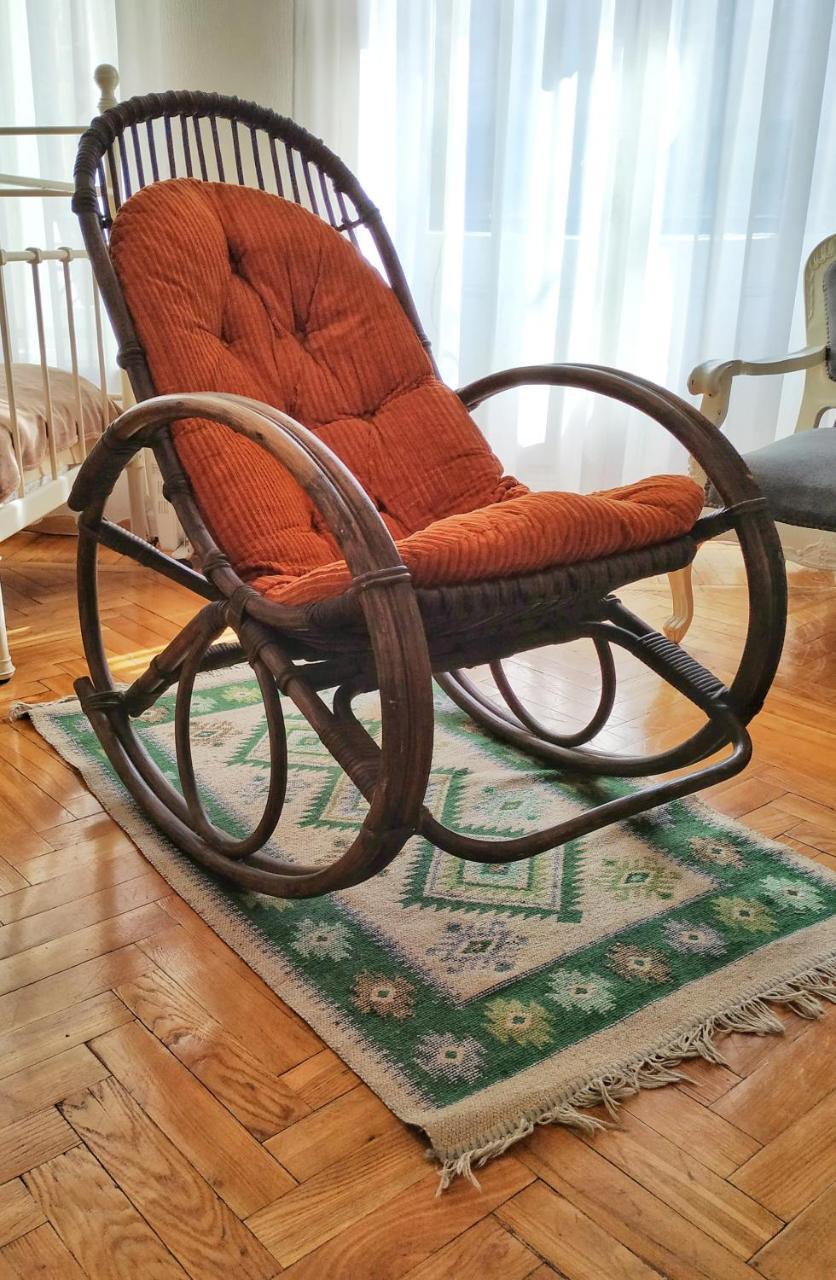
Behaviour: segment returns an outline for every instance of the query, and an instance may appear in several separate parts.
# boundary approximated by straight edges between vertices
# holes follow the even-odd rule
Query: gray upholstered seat
[[[770,445],[744,456],[755,480],[767,498],[773,518],[786,524],[836,532],[836,428],[819,428],[797,432]],[[708,497],[712,505],[719,505],[718,496],[712,491]]]

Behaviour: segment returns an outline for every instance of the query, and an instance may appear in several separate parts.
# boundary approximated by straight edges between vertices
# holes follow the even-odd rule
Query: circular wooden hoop
[[[94,726],[125,784],[177,844],[206,865],[253,888],[286,896],[311,896],[362,882],[391,860],[417,828],[432,759],[433,719],[431,674],[424,631],[411,583],[391,538],[370,500],[341,462],[307,430],[286,415],[233,396],[189,395],[151,399],[134,406],[113,423],[97,458],[90,454],[87,485],[97,496],[82,518],[79,546],[79,603],[85,649],[92,678],[92,688],[83,690]],[[131,453],[131,441],[150,444],[156,431],[173,421],[188,418],[217,420],[257,442],[277,459],[304,488],[329,525],[353,575],[364,580],[360,598],[375,659],[381,696],[381,757],[373,784],[364,787],[370,803],[364,824],[350,848],[328,868],[298,868],[262,853],[249,854],[250,864],[215,848],[216,832],[195,830],[192,809],[154,767],[117,700],[107,701],[115,691],[102,640],[96,593],[96,525],[106,498]],[[329,719],[330,713],[265,629],[245,619],[240,634],[249,628],[246,648],[294,701],[350,776],[360,777],[359,762]],[[206,576],[227,599],[235,596],[246,616],[250,590],[239,580],[205,530],[196,548],[201,558],[217,557]]]
[[[191,710],[194,684],[204,652],[225,627],[222,621],[217,627],[206,631],[203,643],[194,647],[181,668],[177,685],[175,719],[176,758],[181,787],[194,831],[220,854],[235,860],[245,858],[257,851],[270,839],[279,821],[285,800],[287,780],[287,744],[280,698],[274,679],[258,655],[252,656],[250,663],[258,682],[264,706],[270,749],[270,780],[262,816],[248,836],[236,839],[215,825],[209,818],[200,797],[191,748]],[[316,867],[304,867],[300,873],[317,871]]]

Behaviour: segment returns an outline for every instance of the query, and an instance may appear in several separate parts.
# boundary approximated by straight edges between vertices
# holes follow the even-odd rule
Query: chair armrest
[[[669,390],[627,372],[602,366],[574,364],[547,364],[512,368],[486,376],[458,390],[457,394],[468,410],[473,409],[494,395],[526,385],[542,385],[577,388],[618,400],[652,418],[678,441],[712,479],[726,504],[731,505],[758,495],[739,456],[726,439],[711,427],[694,407]]]
[[[757,376],[788,373],[810,368],[826,360],[827,350],[824,345],[806,347],[799,351],[780,358],[765,358],[751,361],[735,360],[709,360],[695,367],[687,380],[690,394],[704,396],[700,412],[716,425],[722,426],[728,411],[732,380],[740,375]]]
[[[67,503],[75,511],[95,507],[98,516],[122,469],[141,448],[152,446],[159,432],[174,422],[190,418],[205,419],[223,424],[261,447],[295,478],[323,517],[355,578],[368,579],[385,573],[393,578],[408,576],[390,534],[373,503],[348,468],[316,435],[287,415],[259,401],[224,393],[186,393],[178,395],[161,395],[131,406],[110,424],[80,467]],[[207,575],[215,586],[236,588],[242,583],[228,564]],[[194,529],[185,529],[198,551]]]

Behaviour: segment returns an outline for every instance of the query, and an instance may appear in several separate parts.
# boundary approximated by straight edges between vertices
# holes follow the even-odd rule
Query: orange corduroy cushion
[[[445,585],[536,570],[663,541],[689,530],[700,510],[703,492],[687,477],[659,477],[601,495],[534,494],[501,473],[501,466],[456,395],[439,381],[395,295],[362,256],[333,229],[293,203],[251,188],[178,179],[152,184],[127,201],[116,217],[111,242],[112,257],[158,392],[225,391],[264,400],[304,423],[344,460],[378,507],[418,585]],[[174,443],[209,529],[243,578],[274,599],[300,603],[339,593],[350,581],[333,539],[298,484],[264,450],[220,424],[195,421],[174,425]]]

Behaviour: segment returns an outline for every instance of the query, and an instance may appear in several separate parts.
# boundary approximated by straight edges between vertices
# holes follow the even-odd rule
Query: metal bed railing
[[[28,264],[31,270],[31,294],[34,304],[38,350],[45,404],[45,428],[51,476],[54,481],[60,475],[49,362],[47,357],[42,282],[44,264],[61,263],[66,316],[66,325],[78,429],[79,463],[86,455],[86,446],[75,312],[75,295],[71,263],[80,260],[88,261],[86,251],[61,246],[54,250],[31,247],[21,251],[9,252],[0,248],[0,336],[13,446],[19,474],[18,497],[25,498],[24,457],[18,414],[13,355],[13,342],[8,301],[7,270],[11,264]],[[91,276],[95,341],[103,421],[107,420],[109,408],[103,322],[98,288]]]

